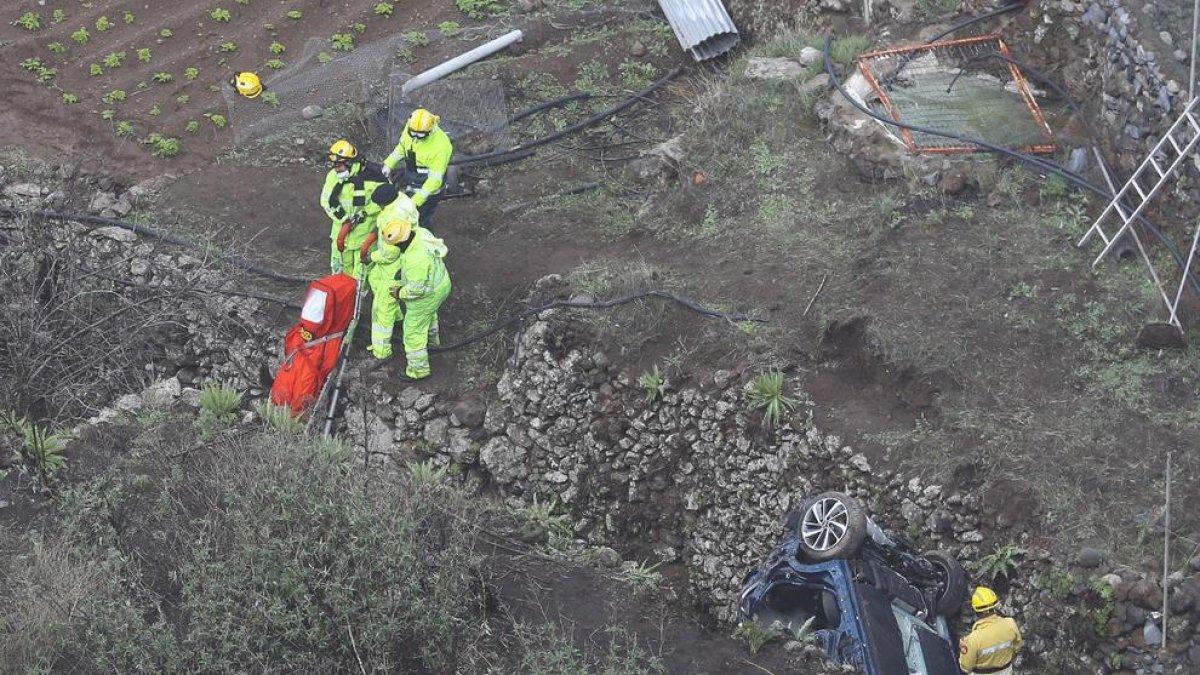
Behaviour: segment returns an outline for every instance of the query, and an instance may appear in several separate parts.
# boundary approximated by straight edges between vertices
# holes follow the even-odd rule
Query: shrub
[[[102,75],[104,71],[102,65],[95,63],[89,64],[89,72],[91,76],[95,76]]]
[[[255,405],[255,411],[264,422],[267,429],[286,436],[301,436],[305,431],[305,424],[294,416],[288,407],[274,405],[268,401],[263,401]]]
[[[379,2],[374,7],[374,13],[381,16],[390,17],[394,11],[394,5],[389,2]]]
[[[173,37],[173,31],[168,28],[164,28],[160,30],[160,37],[165,39]]]
[[[165,72],[157,72],[153,74],[152,78],[156,83],[163,84],[169,83],[173,81],[174,77],[172,74]]]
[[[231,53],[237,51],[238,47],[235,42],[226,42],[219,45],[218,51],[222,53]]]
[[[645,390],[645,399],[646,403],[651,403],[657,399],[661,398],[664,392],[664,380],[660,371],[656,364],[652,370],[642,373],[639,377],[639,383]]]
[[[181,106],[187,105],[190,100],[190,95],[184,94],[180,94],[176,100],[178,105]]]
[[[1019,564],[1017,559],[1024,555],[1025,550],[1013,544],[1006,544],[996,548],[993,552],[980,558],[978,565],[978,572],[981,577],[986,577],[989,581],[993,581],[998,577],[1009,577],[1018,569]]]
[[[414,46],[421,47],[426,46],[430,43],[430,39],[427,34],[421,31],[411,31],[404,35],[406,41]]]
[[[322,51],[317,54],[317,59],[320,64],[326,64],[332,61],[332,55],[326,52]]]
[[[161,109],[157,104],[152,106],[148,113],[151,116],[156,117],[161,115]]]
[[[189,133],[194,133],[198,131],[200,126],[198,122],[194,120],[190,120],[185,126],[185,131]]]
[[[90,39],[90,32],[85,28],[81,28],[71,33],[71,39],[80,45],[86,44]]]
[[[47,49],[53,53],[58,54],[65,53],[69,48],[61,42],[57,41],[53,41],[47,45]]]
[[[277,55],[281,54],[286,51],[286,47],[282,44],[276,41],[273,41],[270,46],[269,49],[271,53]]]
[[[0,428],[18,437],[17,455],[23,463],[22,469],[31,470],[42,487],[46,489],[51,487],[57,474],[67,464],[64,454],[68,437],[65,433],[48,431],[23,417],[9,411],[0,411]]]
[[[127,93],[123,90],[114,90],[102,96],[102,99],[105,103],[110,105],[117,102],[123,102],[127,97]]]
[[[121,137],[128,137],[132,136],[134,132],[134,128],[131,122],[123,120],[118,122],[115,128],[115,133]]]
[[[277,108],[280,104],[277,93],[268,91],[263,93],[261,99],[262,97],[263,102],[273,108]]]
[[[200,415],[201,420],[207,418],[222,425],[233,423],[235,419],[234,412],[240,407],[242,400],[242,394],[235,389],[219,383],[207,383],[202,387],[199,399]],[[158,134],[151,134],[151,142],[156,142],[160,139],[153,138]]]
[[[152,51],[148,48],[138,48],[136,51],[136,56],[139,61],[145,62],[149,63],[152,59]]]
[[[229,22],[231,19],[231,14],[228,10],[221,8],[215,8],[209,13],[212,19],[219,22]]]
[[[110,69],[117,68],[121,66],[126,58],[126,52],[123,51],[119,52],[113,52],[105,56],[104,60],[104,65]]]
[[[190,67],[185,69],[184,76],[187,80],[191,81],[197,78],[200,70],[194,67]]]
[[[51,23],[57,24],[63,22],[66,18],[66,12],[62,9],[54,9],[52,13]]]
[[[502,9],[497,0],[455,0],[456,7],[469,17],[473,19],[481,19],[489,15],[497,13]]]
[[[352,34],[346,33],[339,33],[331,36],[330,40],[331,44],[331,48],[335,51],[350,51],[354,49],[354,38]]]
[[[752,409],[763,411],[763,422],[767,427],[772,428],[778,425],[784,414],[793,410],[797,402],[784,394],[784,378],[782,373],[778,371],[769,371],[755,376],[750,385],[749,398],[749,403]]]
[[[95,22],[95,27],[98,32],[104,32],[110,29],[113,25],[111,21],[105,16],[100,16]]]
[[[220,129],[225,127],[227,123],[227,119],[223,115],[214,113],[205,113],[205,117],[216,127]]]
[[[300,20],[303,15],[301,11],[297,10],[292,10],[287,12],[286,16],[290,19],[295,20]]]
[[[752,654],[755,654],[765,645],[778,637],[777,633],[762,626],[758,623],[754,621],[745,621],[740,623],[734,633],[734,637],[745,640]]]
[[[264,66],[269,69],[276,70],[282,69],[286,67],[286,62],[279,59],[271,59],[264,63]]]
[[[129,24],[133,24],[135,21],[135,17],[133,13],[126,9],[123,13],[123,17],[124,23]]]
[[[438,29],[441,34],[448,37],[451,37],[461,32],[461,26],[458,22],[452,21],[444,21],[438,24]]]
[[[74,94],[67,92],[62,92],[62,100],[64,104],[70,105],[74,104],[78,102],[78,97]]]

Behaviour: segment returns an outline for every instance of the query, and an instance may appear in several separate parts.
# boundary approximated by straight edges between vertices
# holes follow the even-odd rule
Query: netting
[[[1053,135],[1019,68],[999,57],[1011,58],[1008,49],[998,35],[983,36],[866,53],[858,58],[859,67],[879,98],[871,104],[876,112],[899,122],[979,139],[998,145],[1035,153],[1053,152],[1055,148]],[[924,153],[956,153],[977,151],[984,148],[957,140],[923,132],[900,129],[894,131],[912,151]]]
[[[410,112],[417,107],[426,107],[441,118],[440,124],[458,144],[468,143],[472,147],[508,147],[511,143],[507,122],[508,112],[503,85],[498,80],[465,78],[456,75],[433,83],[404,97],[401,87],[411,76],[411,67],[398,57],[410,51],[405,37],[399,35],[380,39],[346,53],[331,52],[329,41],[315,37],[307,41],[299,57],[287,67],[272,75],[262,73],[267,94],[252,100],[241,98],[229,87],[223,88],[235,141],[238,145],[290,135],[305,135],[306,130],[317,136],[346,137],[375,156],[389,153]],[[304,109],[316,105],[325,111],[318,119],[305,120]]]

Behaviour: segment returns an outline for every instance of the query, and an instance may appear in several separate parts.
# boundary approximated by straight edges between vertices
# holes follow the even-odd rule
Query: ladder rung
[[[1183,151],[1172,136],[1168,134],[1165,138],[1170,141],[1170,145],[1174,148],[1177,154],[1182,154]]]
[[[1153,168],[1160,178],[1165,178],[1166,174],[1165,173],[1152,156],[1149,159],[1149,163]]]
[[[1135,178],[1131,179],[1130,183],[1134,188],[1143,201],[1145,201],[1147,197],[1146,193],[1142,189]]]

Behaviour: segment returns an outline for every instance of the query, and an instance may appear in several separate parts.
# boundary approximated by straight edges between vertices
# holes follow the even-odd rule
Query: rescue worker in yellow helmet
[[[1015,621],[1011,618],[1000,616],[997,612],[1000,602],[996,593],[990,588],[978,586],[972,595],[971,604],[978,617],[970,633],[960,640],[959,652],[959,665],[962,671],[969,674],[1012,675],[1014,662],[1018,653],[1023,648],[1023,639]]]
[[[239,94],[248,99],[253,99],[258,97],[265,88],[262,84],[260,79],[255,73],[246,71],[237,73],[230,79],[229,84],[234,87]]]
[[[431,373],[428,351],[429,344],[439,345],[438,310],[451,292],[451,281],[444,262],[448,247],[423,227],[416,227],[402,217],[386,220],[388,208],[378,218],[378,244],[369,254],[371,265],[368,276],[373,295],[371,352],[377,359],[373,367],[385,364],[392,355],[392,332],[396,319],[403,316],[403,341],[407,368],[401,379],[411,381],[427,378]]]
[[[453,146],[448,135],[438,125],[439,118],[423,108],[418,108],[411,115],[400,135],[397,145],[383,163],[383,172],[409,194],[420,211],[423,227],[429,228],[433,213],[444,190],[446,178],[453,151]]]
[[[378,164],[366,161],[350,141],[342,139],[337,141],[329,148],[327,159],[331,167],[327,173],[320,197],[320,204],[332,221],[330,236],[331,243],[330,268],[332,273],[342,272],[357,277],[359,261],[357,250],[373,229],[373,223],[367,222],[369,214],[367,209],[372,194],[376,188],[387,183]]]

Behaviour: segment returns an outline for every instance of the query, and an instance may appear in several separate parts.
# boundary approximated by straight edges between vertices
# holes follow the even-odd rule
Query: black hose
[[[589,302],[558,301],[538,307],[527,309],[504,320],[483,332],[454,343],[447,345],[428,347],[430,352],[440,353],[459,349],[483,340],[520,321],[548,310],[564,308],[593,309],[603,309],[629,303],[644,298],[654,297],[673,301],[692,311],[705,316],[724,319],[733,322],[746,322],[767,323],[767,319],[751,315],[721,312],[702,306],[689,299],[661,290],[639,292],[609,300]]]
[[[948,35],[980,22],[1024,7],[1026,3],[1020,0],[1011,4],[975,17],[971,17],[955,24],[925,41],[926,45],[933,43]],[[880,79],[881,85],[893,79],[917,56],[914,52],[901,58],[900,63],[888,74]]]
[[[1112,194],[1101,188],[1092,184],[1082,177],[1050,161],[991,143],[982,139],[972,138],[946,131],[901,122],[881,116],[860,104],[849,95],[834,69],[830,51],[832,38],[827,36],[824,46],[824,63],[831,82],[842,96],[861,112],[878,121],[896,127],[969,143],[991,151],[1011,156],[1023,162],[1055,175],[1108,201],[1114,198]],[[1200,293],[1200,285],[1187,268],[1186,263],[1174,245],[1166,236],[1143,217],[1138,218],[1170,251],[1194,290]]]
[[[14,218],[25,215],[47,220],[54,220],[64,222],[76,221],[117,227],[139,234],[191,249],[205,251],[206,248],[196,243],[159,230],[116,219],[79,213],[65,213],[49,211],[23,211],[8,207],[0,207],[0,215]],[[254,264],[239,256],[219,254],[219,258],[232,263],[239,268],[257,275],[280,281],[298,283],[309,283],[309,278],[283,274],[262,266]]]
[[[682,73],[682,68],[675,68],[649,86],[608,109],[594,114],[581,121],[549,135],[505,150],[499,150],[479,155],[454,157],[450,163],[454,165],[467,165],[487,161],[492,164],[498,164],[528,156],[508,158],[507,155],[533,149],[555,141],[570,134],[593,125],[634,105]]]
[[[521,110],[515,113],[508,119],[508,123],[512,124],[524,118],[550,108],[561,106],[576,100],[594,97],[594,93],[583,91],[577,91],[567,95],[539,103]]]

